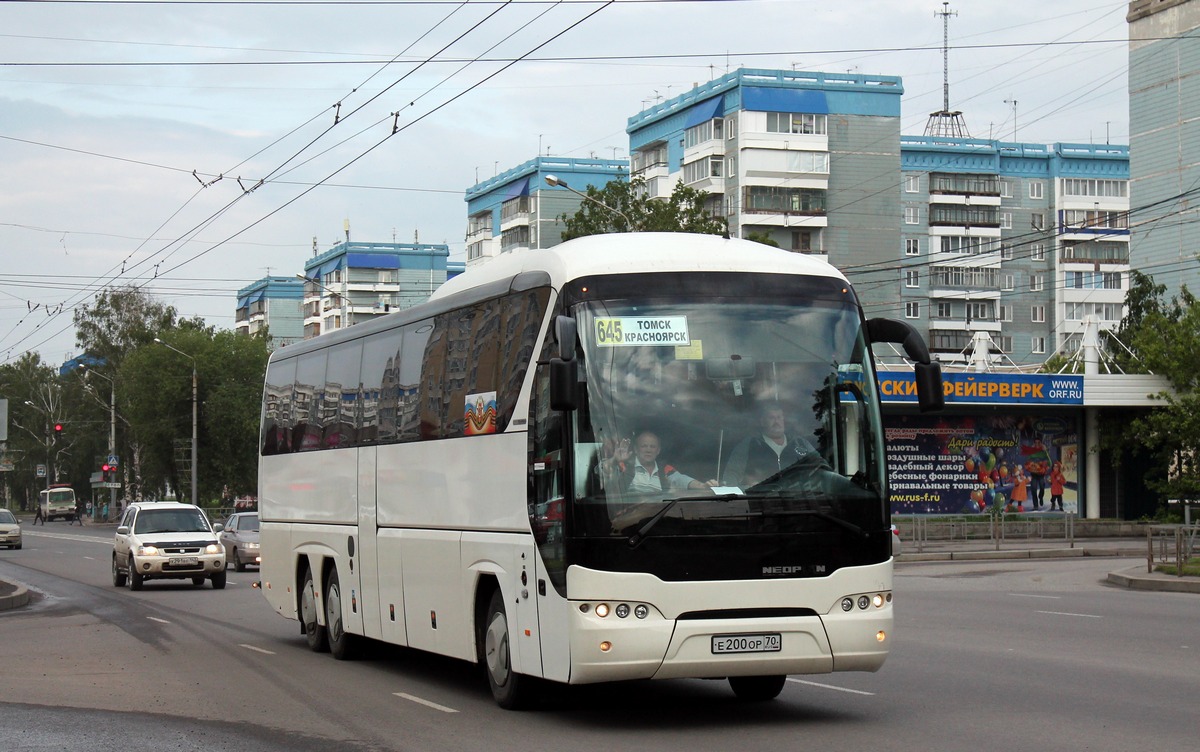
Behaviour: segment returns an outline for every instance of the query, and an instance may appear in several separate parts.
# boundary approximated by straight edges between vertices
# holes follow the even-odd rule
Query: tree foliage
[[[176,312],[173,307],[162,304],[137,287],[129,286],[104,289],[90,305],[82,306],[75,311],[76,343],[81,350],[117,369],[128,353],[153,341],[154,337],[176,326]]]
[[[1157,465],[1146,479],[1147,485],[1167,498],[1200,498],[1200,303],[1184,286],[1176,297],[1165,302],[1166,288],[1134,270],[1126,299],[1127,313],[1117,333],[1118,338],[1129,347],[1133,354],[1122,353],[1116,356],[1127,373],[1147,372],[1166,377],[1173,389],[1159,394],[1164,406],[1140,415],[1118,426],[1108,426],[1106,443],[1139,448],[1152,454]]]
[[[627,232],[684,232],[728,236],[727,223],[723,217],[714,216],[706,206],[708,195],[679,182],[666,200],[649,197],[644,178],[635,177],[629,181],[619,180],[610,181],[601,190],[589,185],[586,192],[589,200],[583,200],[574,215],[562,214],[559,219],[565,224],[562,240],[599,234]]]

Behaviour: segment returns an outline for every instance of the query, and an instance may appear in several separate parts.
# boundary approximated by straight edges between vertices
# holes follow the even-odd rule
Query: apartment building
[[[892,277],[880,271],[894,261],[888,249],[897,246],[900,228],[894,189],[900,170],[900,109],[903,87],[899,77],[742,68],[648,108],[628,119],[632,175],[645,178],[649,196],[668,196],[678,181],[709,195],[709,210],[726,218],[731,236],[768,240],[790,251],[824,255],[829,261],[853,274],[865,300],[895,293],[881,286]]]
[[[355,242],[347,240],[311,258],[304,266],[303,295],[303,335],[306,339],[414,305],[427,299],[438,286],[462,271],[464,264],[448,261],[449,247],[445,244]]]
[[[1121,145],[1032,144],[961,138],[902,136],[901,141],[900,209],[903,226],[898,253],[899,304],[879,313],[907,318],[923,333],[933,352],[944,362],[970,363],[981,347],[987,347],[987,362],[1023,366],[1038,365],[1055,353],[1069,354],[1078,349],[1087,317],[1097,318],[1101,329],[1115,329],[1121,321],[1129,274],[1129,147]]]
[[[304,282],[294,277],[264,277],[239,290],[237,294],[237,305],[235,313],[235,332],[254,336],[265,329],[268,333],[268,348],[272,350],[303,339],[303,324],[302,303]]]
[[[610,181],[628,179],[628,161],[623,159],[586,159],[540,156],[466,189],[465,199],[468,205],[468,223],[466,237],[467,267],[481,263],[499,254],[535,248],[548,248],[560,243],[563,224],[559,217],[575,213],[589,185],[601,188]],[[547,177],[553,177],[554,186],[547,182]]]
[[[1129,41],[1129,111],[1130,121],[1132,229],[1131,261],[1135,267],[1167,288],[1168,296],[1176,295],[1184,284],[1193,292],[1200,290],[1200,267],[1195,256],[1200,246],[1200,204],[1200,149],[1195,138],[1200,116],[1200,2],[1193,0],[1136,0],[1128,5]]]

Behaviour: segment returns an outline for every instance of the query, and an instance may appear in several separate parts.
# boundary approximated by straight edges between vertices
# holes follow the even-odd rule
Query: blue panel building
[[[235,319],[235,331],[253,336],[266,328],[268,335],[268,348],[272,350],[303,339],[303,318],[302,314],[303,282],[295,277],[264,277],[238,291]]]

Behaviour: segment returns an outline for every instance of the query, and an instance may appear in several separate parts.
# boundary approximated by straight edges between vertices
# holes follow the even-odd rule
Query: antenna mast
[[[935,11],[935,15],[943,18],[943,107],[941,111],[930,113],[925,130],[925,136],[942,137],[970,137],[965,124],[961,111],[951,111],[949,101],[948,46],[948,24],[950,16],[958,16],[957,11],[950,10],[948,0],[944,0],[942,11]]]

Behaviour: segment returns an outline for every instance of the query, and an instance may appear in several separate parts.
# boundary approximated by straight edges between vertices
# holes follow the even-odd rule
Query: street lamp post
[[[154,341],[187,358],[192,362],[192,428],[191,451],[191,501],[192,505],[197,505],[197,481],[198,467],[197,463],[198,427],[197,399],[198,389],[197,363],[194,357],[186,353],[156,337]]]
[[[26,400],[25,404],[43,413],[46,423],[44,435],[44,441],[46,456],[45,488],[48,492],[50,484],[51,468],[50,462],[51,454],[50,450],[51,442],[51,429],[50,425],[51,419],[50,413],[31,401]]]
[[[115,380],[97,371],[89,369],[84,365],[80,367],[84,370],[85,380],[88,375],[94,374],[104,379],[110,383],[110,426],[108,452],[109,458],[116,457],[116,421],[115,398]],[[110,514],[114,513],[117,508],[116,501],[117,491],[116,487],[110,487],[110,503],[108,509]]]
[[[629,218],[621,211],[593,197],[579,191],[571,187],[563,180],[552,174],[549,174],[544,177],[545,182],[552,187],[561,187],[577,195],[584,199],[600,206],[622,218],[625,222],[627,231],[633,232],[635,228]]]

